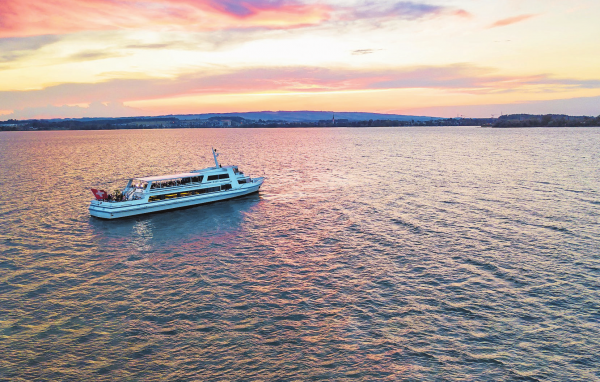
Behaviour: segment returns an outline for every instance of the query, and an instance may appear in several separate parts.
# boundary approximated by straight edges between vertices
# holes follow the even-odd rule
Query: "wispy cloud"
[[[524,101],[511,103],[470,105],[438,106],[418,108],[412,108],[401,110],[395,110],[393,112],[417,115],[429,115],[443,117],[455,117],[458,113],[470,118],[485,117],[490,117],[493,113],[494,115],[507,114],[557,114],[597,116],[600,102],[600,97],[595,96],[536,101]]]
[[[383,70],[363,70],[304,67],[263,68],[239,70],[221,74],[207,75],[198,73],[181,76],[175,79],[117,79],[95,84],[65,84],[49,87],[41,90],[0,92],[0,103],[4,109],[14,110],[26,107],[44,107],[48,105],[66,105],[80,103],[105,102],[121,102],[156,99],[187,95],[231,94],[271,92],[300,92],[308,94],[321,92],[342,91],[427,88],[455,91],[472,94],[492,94],[502,92],[526,91],[532,87],[539,89],[600,89],[600,81],[556,78],[547,75],[527,76],[509,76],[499,75],[494,69],[463,64],[436,67],[430,66],[402,68]]]
[[[425,3],[408,1],[403,1],[390,4],[388,3],[368,3],[361,7],[358,7],[352,10],[355,18],[365,19],[366,18],[389,18],[409,20],[414,20],[430,16],[449,15],[455,15],[465,17],[471,16],[466,10],[447,6],[429,4]]]
[[[112,117],[126,117],[144,115],[143,111],[123,105],[122,103],[105,103],[95,102],[85,107],[75,105],[71,106],[67,105],[59,106],[50,105],[38,107],[27,107],[16,110],[12,113],[2,117],[8,119],[44,119],[57,118]]]
[[[352,51],[352,55],[366,55],[376,53],[374,52],[382,50],[380,49],[358,49],[360,50],[356,50]]]
[[[0,39],[0,62],[6,62],[13,61],[28,55],[48,45],[59,41],[59,36],[47,35],[21,38],[8,38]]]
[[[87,61],[99,60],[102,59],[122,56],[123,55],[115,52],[105,51],[84,51],[72,55],[68,57],[68,62]]]
[[[218,11],[241,18],[248,18],[261,12],[279,10],[288,7],[294,8],[299,10],[308,7],[293,0],[247,0],[243,1],[235,0],[209,0],[205,2],[207,6]],[[198,3],[198,1],[194,0],[187,2],[191,3]]]
[[[133,44],[130,44],[125,46],[124,48],[129,49],[159,49],[170,48],[174,46],[176,44],[170,43],[137,43]]]
[[[489,28],[493,28],[506,26],[524,21],[530,19],[534,17],[539,16],[538,14],[525,14],[517,16],[516,16],[499,20],[490,25]]]

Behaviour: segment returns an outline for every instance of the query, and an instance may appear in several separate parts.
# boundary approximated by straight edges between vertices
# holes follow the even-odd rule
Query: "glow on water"
[[[0,380],[313,380],[598,380],[600,371],[597,350],[600,346],[599,179],[600,129],[547,129],[403,128],[341,129],[211,129],[68,132],[1,132],[0,141]],[[218,147],[223,164],[237,164],[245,174],[268,177],[259,194],[204,206],[115,221],[92,219],[87,212],[92,186],[103,185],[111,190],[122,187],[125,178],[178,172],[211,166],[210,146]]]

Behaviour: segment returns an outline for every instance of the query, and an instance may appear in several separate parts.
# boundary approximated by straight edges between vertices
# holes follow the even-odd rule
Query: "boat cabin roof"
[[[149,177],[135,178],[135,180],[146,181],[144,182],[159,181],[177,179],[182,178],[198,176],[198,173],[179,173],[181,174],[176,174],[157,176]]]
[[[219,174],[226,173],[227,168],[237,168],[237,166],[224,166],[220,168],[213,167],[195,171],[193,172],[175,174],[158,176],[135,178],[135,180],[147,182],[151,182],[169,180],[190,177],[196,177],[200,175],[213,174]]]
[[[232,168],[237,169],[237,166],[223,166],[219,168],[215,167],[208,168],[200,170],[194,170],[193,172],[197,174],[205,174],[213,172],[216,170],[225,170],[223,171],[217,171],[214,173],[218,173],[227,172],[225,171],[229,168]]]

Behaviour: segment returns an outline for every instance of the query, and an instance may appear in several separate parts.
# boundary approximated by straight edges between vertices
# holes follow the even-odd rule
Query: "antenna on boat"
[[[213,148],[212,149],[213,155],[216,167],[219,168],[220,166],[218,162],[217,158],[219,155],[218,153],[217,155],[217,150]]]

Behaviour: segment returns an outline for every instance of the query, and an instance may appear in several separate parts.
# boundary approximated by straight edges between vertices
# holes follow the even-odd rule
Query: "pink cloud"
[[[314,25],[329,19],[331,9],[323,5],[305,5],[293,0],[248,0],[244,1],[222,0],[123,0],[119,1],[103,0],[28,0],[0,0],[0,38],[70,33],[85,30],[101,30],[143,28],[152,29],[179,29],[201,31],[234,28],[291,28],[308,25]]]
[[[537,14],[523,14],[525,15],[521,15],[496,21],[496,22],[489,26],[489,28],[501,27],[510,25],[538,16]]]
[[[0,38],[63,34],[81,31],[135,29],[203,31],[252,28],[288,29],[316,25],[335,20],[351,21],[363,19],[386,19],[413,20],[434,16],[448,16],[471,17],[467,11],[448,6],[427,4],[419,2],[403,1],[392,3],[367,3],[357,7],[331,6],[319,1],[308,5],[300,0],[26,0],[0,0]]]

